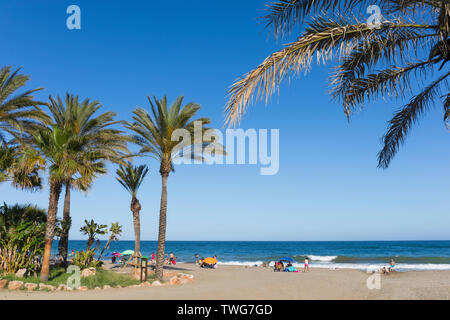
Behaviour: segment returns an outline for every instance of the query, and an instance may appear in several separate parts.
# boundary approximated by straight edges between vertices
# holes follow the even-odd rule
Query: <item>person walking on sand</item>
[[[310,271],[309,270],[309,259],[307,256],[304,261],[304,272]]]

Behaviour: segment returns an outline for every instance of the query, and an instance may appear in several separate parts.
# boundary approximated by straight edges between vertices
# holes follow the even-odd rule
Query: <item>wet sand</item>
[[[380,289],[368,289],[366,282],[370,275],[362,271],[346,269],[332,270],[316,268],[306,273],[275,273],[271,269],[237,266],[231,266],[219,265],[219,269],[202,269],[194,264],[177,264],[176,270],[195,275],[194,283],[178,286],[151,287],[98,290],[90,290],[86,292],[31,292],[0,290],[0,299],[84,299],[88,300],[103,299],[172,299],[176,300],[197,299],[276,299],[371,299],[450,299],[450,271],[412,271],[387,275],[381,275]]]

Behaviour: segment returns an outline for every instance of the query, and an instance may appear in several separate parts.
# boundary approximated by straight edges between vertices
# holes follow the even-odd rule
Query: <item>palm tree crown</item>
[[[116,170],[117,176],[117,181],[134,197],[136,197],[137,192],[149,170],[147,166],[145,165],[134,166],[129,163],[125,166],[121,166]]]
[[[384,138],[384,145],[378,156],[378,166],[386,169],[403,142],[413,123],[433,105],[442,99],[444,108],[444,121],[450,120],[450,95],[448,91],[447,80],[450,73],[444,66],[450,59],[450,2],[446,0],[345,0],[278,0],[268,5],[269,14],[264,17],[268,27],[273,29],[276,37],[289,36],[297,25],[306,25],[299,37],[281,50],[270,55],[261,64],[234,83],[229,91],[230,97],[226,107],[227,116],[226,121],[231,126],[238,122],[253,98],[267,100],[279,87],[281,82],[309,69],[314,58],[320,63],[326,63],[334,58],[338,58],[338,63],[331,75],[331,96],[341,102],[347,117],[369,100],[378,97],[402,97],[416,89],[411,83],[412,76],[421,84],[425,75],[431,75],[433,70],[437,73],[435,78],[411,98],[405,106],[394,114]],[[368,22],[366,12],[369,5],[379,5],[382,14],[388,13],[375,25]]]
[[[43,89],[40,88],[15,94],[16,91],[24,86],[30,78],[28,76],[18,73],[21,69],[11,72],[11,67],[4,67],[0,69],[0,140],[5,141],[5,133],[8,133],[14,137],[19,138],[21,133],[25,130],[30,130],[40,126],[40,122],[48,122],[49,118],[38,106],[45,105],[45,103],[34,100],[32,93]]]

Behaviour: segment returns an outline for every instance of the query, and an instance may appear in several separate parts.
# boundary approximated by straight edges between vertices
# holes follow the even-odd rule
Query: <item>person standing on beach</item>
[[[304,272],[310,271],[309,270],[309,259],[307,256],[304,261]]]
[[[199,263],[198,258],[199,258],[198,254],[196,254],[194,255],[195,259],[195,264],[197,265]]]

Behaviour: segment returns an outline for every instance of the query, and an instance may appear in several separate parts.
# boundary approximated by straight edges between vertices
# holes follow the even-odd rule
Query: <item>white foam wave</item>
[[[332,270],[347,269],[353,269],[365,271],[377,271],[385,265],[378,264],[349,263],[332,263],[324,261],[316,263],[314,263],[314,259],[310,256],[309,256],[311,260],[310,264],[310,268],[323,268]],[[450,270],[450,264],[404,264],[397,264],[395,268],[399,271],[406,271],[437,270]],[[227,265],[248,266],[260,266],[262,263],[262,261],[221,261],[217,264]],[[295,262],[293,266],[300,269],[304,267],[304,263],[299,263]],[[274,262],[270,262],[270,266],[274,266]]]
[[[308,255],[304,255],[306,256],[312,261],[313,261],[329,262],[337,258],[337,256],[324,256]]]

